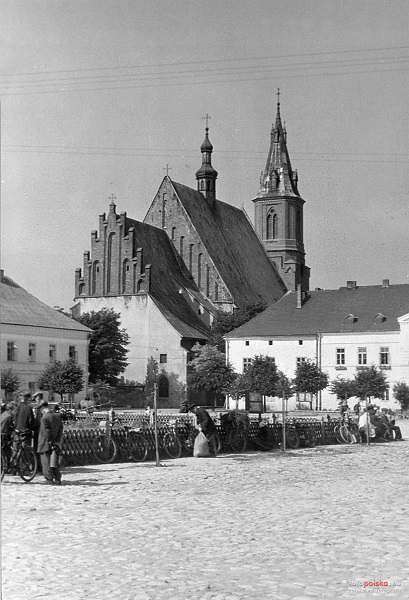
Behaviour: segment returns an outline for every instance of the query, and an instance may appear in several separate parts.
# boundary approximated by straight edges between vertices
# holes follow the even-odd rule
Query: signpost
[[[157,383],[155,380],[154,387],[154,428],[155,444],[156,462],[156,466],[161,466],[160,464],[159,451],[158,432],[157,425],[157,394],[158,390]]]

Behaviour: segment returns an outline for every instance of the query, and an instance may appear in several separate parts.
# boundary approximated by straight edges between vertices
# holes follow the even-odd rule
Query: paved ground
[[[376,595],[409,598],[409,567],[407,556],[409,537],[407,492],[409,485],[409,441],[370,446],[330,446],[307,450],[236,455],[226,454],[216,459],[183,458],[175,461],[164,461],[160,468],[151,463],[110,465],[69,468],[64,473],[64,486],[45,486],[39,476],[29,485],[14,477],[6,476],[2,486],[3,568],[3,600],[266,600],[337,599]],[[363,582],[388,581],[389,586],[363,587]],[[409,421],[402,422],[405,437],[409,439]]]

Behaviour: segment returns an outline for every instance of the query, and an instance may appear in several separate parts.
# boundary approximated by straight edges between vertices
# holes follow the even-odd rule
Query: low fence
[[[104,413],[89,415],[85,413],[80,413],[75,421],[65,423],[62,451],[65,465],[81,465],[97,463],[92,448],[95,437],[105,430],[105,425],[108,414]],[[126,445],[126,432],[123,426],[138,428],[148,442],[148,460],[155,460],[155,436],[154,427],[151,419],[148,415],[141,413],[116,413],[119,422],[114,426],[112,434],[118,445],[120,453],[117,460],[127,460],[125,452],[121,457],[121,448]],[[318,445],[335,444],[334,427],[339,421],[335,419],[323,419],[303,418],[287,421],[287,427],[294,423],[299,433],[301,440],[301,447],[303,447],[303,432],[313,429]],[[158,414],[158,428],[159,448],[163,447],[163,437],[168,431],[176,426],[179,435],[188,437],[190,426],[194,422],[195,416],[179,414]],[[249,415],[250,419],[246,431],[249,449],[256,449],[260,447],[251,442],[260,435],[259,419],[257,415]],[[274,448],[280,448],[282,437],[282,423],[278,422],[270,417],[270,422],[262,421],[270,430],[270,439],[274,439]],[[220,423],[220,419],[216,417],[216,427],[222,443],[222,452],[229,449],[228,439],[229,429]]]

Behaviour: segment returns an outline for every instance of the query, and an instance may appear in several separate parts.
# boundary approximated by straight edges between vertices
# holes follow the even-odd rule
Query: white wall
[[[402,338],[398,331],[388,333],[336,334],[322,334],[320,342],[315,336],[284,337],[257,339],[237,339],[229,340],[227,345],[228,358],[237,372],[241,373],[243,369],[243,358],[250,358],[260,354],[274,357],[278,369],[282,371],[290,378],[294,377],[298,357],[303,357],[315,360],[321,355],[321,369],[328,373],[330,380],[337,378],[353,378],[358,364],[358,347],[367,347],[367,366],[374,364],[379,367],[380,361],[380,347],[389,347],[390,369],[384,369],[390,388],[390,404],[394,404],[392,397],[393,385],[398,381],[407,381],[409,377],[409,331],[407,340]],[[327,389],[322,391],[322,407],[329,410],[337,407],[338,403],[336,397]],[[337,369],[336,360],[336,348],[345,348],[345,369]],[[280,410],[281,403],[270,399],[271,410]],[[293,398],[289,403],[290,410],[296,405]]]
[[[159,310],[149,295],[141,294],[141,295],[92,298],[80,298],[79,301],[81,314],[92,311],[98,311],[104,308],[112,309],[121,315],[121,328],[126,330],[130,338],[129,353],[126,359],[129,365],[123,375],[125,380],[141,383],[145,381],[148,360],[151,355],[159,363],[160,354],[167,354],[167,364],[159,364],[159,368],[168,377],[170,386],[170,395],[169,402],[177,406],[183,398],[181,389],[186,383],[186,372],[187,352],[180,344],[182,336],[172,327]]]

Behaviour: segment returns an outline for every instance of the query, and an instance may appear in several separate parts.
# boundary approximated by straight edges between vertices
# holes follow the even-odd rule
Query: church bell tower
[[[303,291],[309,291],[309,276],[310,270],[305,264],[305,256],[303,240],[303,208],[304,202],[298,191],[298,176],[296,171],[292,169],[287,147],[287,133],[282,124],[280,112],[280,94],[278,89],[278,98],[276,119],[271,131],[271,141],[265,169],[261,174],[259,193],[253,201],[255,208],[255,228],[271,260],[275,265],[288,290],[295,291],[300,283]]]

